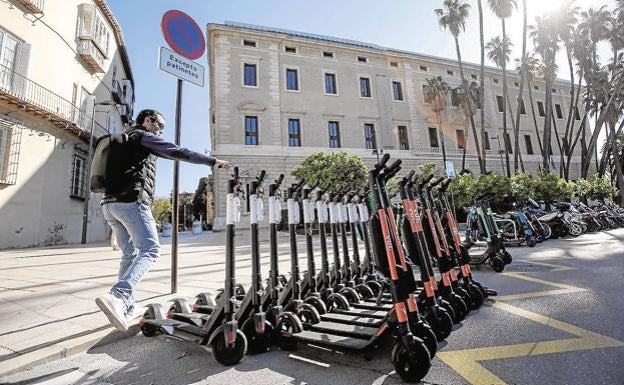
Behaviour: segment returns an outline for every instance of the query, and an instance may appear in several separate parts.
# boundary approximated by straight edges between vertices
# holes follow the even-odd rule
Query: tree
[[[514,135],[514,141],[515,145],[514,154],[514,171],[518,171],[518,161],[520,156],[519,135],[520,119],[521,109],[524,105],[523,100],[523,94],[525,79],[521,72],[518,94]],[[520,66],[524,68],[524,62],[527,57],[526,49],[527,27],[527,15],[526,0],[522,0],[523,8],[523,27],[522,50],[521,59],[523,62]],[[524,172],[524,167],[521,168]]]
[[[508,45],[510,42],[506,34],[505,19],[510,17],[517,6],[516,0],[488,0],[488,3],[492,11],[497,17],[501,19],[502,33],[502,53],[505,53],[500,58],[504,60],[496,62],[502,69],[503,75],[503,129],[506,139],[507,137],[507,114],[506,103],[508,96],[506,65],[509,60],[508,53]],[[506,144],[505,149],[507,176],[510,176],[509,156]]]
[[[474,113],[479,95],[478,87],[475,82],[470,82],[470,84],[466,84],[462,87],[457,87],[458,96],[461,109],[466,120],[470,120],[472,124],[473,134],[475,137],[475,141],[477,148],[477,154],[481,154],[481,152],[476,139],[476,129],[474,125]],[[465,143],[463,148],[462,163],[461,169],[465,169],[466,165],[465,164],[467,149],[467,133],[466,135]],[[481,173],[485,173],[484,167],[480,155],[478,155],[480,168]],[[463,83],[468,83],[468,81],[464,79]]]
[[[159,197],[161,198],[155,198],[152,207],[152,214],[157,223],[169,222],[172,211],[172,204],[170,198],[165,198]]]
[[[543,148],[540,134],[535,112],[535,107],[532,91],[532,83],[541,65],[539,58],[535,57],[535,53],[527,53],[524,60],[516,59],[517,69],[519,72],[521,77],[524,77],[527,82],[527,86],[533,122],[536,135],[538,142],[540,153],[543,157]]]
[[[552,93],[550,92],[556,75],[556,65],[555,60],[558,49],[558,35],[556,21],[551,16],[535,17],[535,24],[529,27],[535,50],[541,57],[543,65],[543,74],[545,81],[545,114],[542,145],[543,149],[542,153],[543,157],[542,161],[544,170],[550,170],[551,142],[552,114]]]
[[[484,79],[485,77],[485,46],[483,26],[483,14],[482,1],[478,0],[479,21],[480,37],[480,75],[479,98],[481,105],[480,113],[481,131],[481,143],[483,144],[481,157],[484,169],[483,173],[487,172],[485,142],[486,144],[485,118],[485,109],[486,103],[484,103],[485,97],[484,93],[485,89]]]
[[[198,186],[195,192],[192,203],[192,211],[194,219],[199,220],[200,217],[204,219],[201,220],[205,220],[207,216],[206,214],[207,206],[207,197],[208,177],[201,177],[198,183]]]
[[[507,37],[502,38],[497,36],[490,40],[486,46],[486,50],[488,51],[488,58],[494,62],[499,67],[503,69],[504,78],[503,83],[503,100],[502,104],[503,114],[503,130],[505,141],[504,151],[505,157],[506,175],[511,176],[509,156],[507,140],[508,135],[507,130],[507,122],[506,124],[507,117],[506,113],[507,109],[506,105],[507,103],[506,68],[506,64],[509,60],[509,56],[511,52],[511,43]]]
[[[470,5],[460,0],[443,0],[443,8],[435,9],[435,13],[438,17],[438,21],[441,27],[450,32],[454,39],[456,51],[460,73],[461,85],[464,95],[470,95],[469,84],[465,78],[459,42],[459,34],[465,30],[465,23],[469,13]],[[474,105],[468,102],[463,105],[465,109],[465,116],[469,119],[473,133],[478,160],[481,173],[485,173],[485,167],[482,160],[482,155],[475,125],[473,113],[474,109]],[[465,158],[467,143],[464,146],[464,154],[462,164],[463,169],[465,165]],[[467,97],[463,99],[467,102]]]
[[[299,179],[304,178],[308,184],[317,184],[323,188],[327,188],[331,187],[332,190],[339,191],[345,189],[356,190],[366,186],[367,182],[368,169],[360,157],[350,154],[345,151],[336,151],[328,153],[322,152],[317,152],[310,155],[299,165],[292,171],[292,175]]]
[[[437,120],[437,124],[440,129],[440,135],[443,158],[444,166],[446,163],[445,134],[444,125],[441,118],[442,112],[446,109],[449,90],[448,84],[443,80],[441,76],[437,76],[426,80],[427,83],[424,88],[424,96],[425,100],[432,104]]]

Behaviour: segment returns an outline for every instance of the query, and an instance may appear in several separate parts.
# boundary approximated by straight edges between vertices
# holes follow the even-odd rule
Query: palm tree
[[[502,39],[499,35],[490,40],[486,46],[486,50],[488,51],[488,58],[494,62],[498,67],[503,68],[503,73],[505,74],[506,63],[509,61],[509,56],[511,52],[511,47],[512,45],[508,37]],[[502,105],[503,113],[503,130],[505,141],[504,151],[506,163],[505,164],[507,177],[511,176],[507,139],[508,135],[506,121],[506,110],[507,112],[506,103],[507,97],[506,93],[507,89],[504,79],[503,88],[503,101]]]
[[[516,114],[514,136],[515,145],[514,162],[514,171],[517,172],[518,168],[518,161],[520,157],[519,134],[520,121],[521,107],[521,102],[523,105],[523,93],[524,89],[525,77],[521,74],[518,94]],[[522,61],[526,60],[526,49],[527,27],[527,13],[526,0],[522,0],[523,6],[523,29],[522,52],[521,59]],[[522,63],[520,67],[524,67],[524,63]]]
[[[483,143],[481,160],[482,159],[483,167],[487,172],[485,143],[486,139],[485,122],[485,102],[484,104],[485,97],[484,93],[485,87],[484,83],[485,73],[485,46],[483,26],[483,14],[482,1],[478,0],[479,21],[480,35],[480,74],[479,81],[480,79],[479,92],[479,99],[481,106],[480,112],[481,126],[481,143]]]
[[[541,57],[544,71],[545,87],[545,114],[543,134],[543,164],[544,170],[550,170],[552,114],[552,93],[550,92],[555,78],[556,70],[555,58],[558,47],[558,35],[555,21],[551,16],[535,17],[535,24],[529,27],[535,50]]]
[[[438,17],[438,21],[441,27],[450,31],[454,39],[460,74],[461,81],[464,94],[468,94],[467,84],[464,73],[459,42],[459,34],[465,30],[465,22],[469,14],[470,5],[460,0],[443,0],[443,8],[435,9],[434,12]],[[481,152],[472,110],[465,116],[469,117],[473,133],[478,160],[481,173],[485,173],[485,167],[481,158]],[[464,145],[464,163],[467,145]],[[474,106],[468,103],[466,108],[473,108]],[[463,163],[462,168],[465,168]]]
[[[477,106],[477,102],[479,95],[479,89],[478,85],[474,82],[470,82],[469,85],[467,80],[464,80],[465,84],[461,87],[457,87],[458,93],[459,101],[461,109],[466,120],[470,119],[472,122],[474,112]],[[465,169],[465,163],[467,148],[468,136],[466,133],[465,138],[465,144],[463,150],[462,161],[462,165],[461,170]],[[473,135],[476,135],[476,131],[473,125]],[[477,150],[478,154],[481,150]]]
[[[437,124],[440,129],[440,135],[444,166],[445,168],[446,166],[445,133],[444,126],[441,118],[442,112],[446,109],[448,96],[450,89],[447,83],[443,80],[441,76],[426,79],[426,85],[424,88],[424,96],[425,100],[430,102],[433,106],[433,109],[436,114]]]
[[[505,19],[510,17],[514,9],[517,8],[517,4],[516,0],[488,0],[488,3],[492,11],[497,17],[501,19],[502,31],[502,37],[503,51],[506,52],[509,40],[506,35]],[[506,64],[508,60],[502,62],[503,80],[503,130],[506,135],[507,116],[506,112],[507,88]],[[507,150],[506,151],[506,160],[507,176],[510,176],[509,157]]]
[[[535,53],[527,53],[524,61],[517,59],[515,60],[517,65],[516,69],[525,80],[526,79],[533,122],[536,135],[538,142],[540,153],[543,157],[543,148],[535,112],[535,105],[533,100],[532,85],[533,81],[541,66],[539,58],[535,57]]]

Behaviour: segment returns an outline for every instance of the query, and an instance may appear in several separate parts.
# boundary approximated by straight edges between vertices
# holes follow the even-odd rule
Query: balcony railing
[[[38,14],[43,13],[44,4],[44,0],[17,0],[17,4],[18,3],[22,6],[29,12],[33,14]]]
[[[106,59],[104,54],[100,50],[92,40],[84,39],[80,39],[78,45],[78,53],[85,65],[88,70],[92,73],[104,73],[105,61]]]
[[[57,94],[7,67],[0,65],[0,100],[18,106],[27,112],[49,121],[56,126],[69,131],[80,137],[88,138],[91,126],[91,115]],[[108,133],[106,129],[96,122],[93,133],[96,138]]]

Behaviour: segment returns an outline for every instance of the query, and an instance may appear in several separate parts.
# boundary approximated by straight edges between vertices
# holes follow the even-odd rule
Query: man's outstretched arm
[[[198,164],[203,164],[213,167],[218,160],[214,157],[205,155],[174,144],[167,141],[156,135],[150,133],[146,133],[142,136],[141,145],[155,155],[162,158],[183,161]]]

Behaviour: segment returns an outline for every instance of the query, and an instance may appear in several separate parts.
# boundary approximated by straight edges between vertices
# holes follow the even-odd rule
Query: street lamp
[[[502,149],[500,139],[500,133],[497,133],[497,134],[496,138],[498,142],[499,150],[498,152],[500,156],[502,172],[503,172],[503,176],[505,173],[505,165],[503,159],[503,155],[502,155],[504,151]],[[492,139],[494,139],[494,137],[489,138]]]
[[[85,189],[87,188],[90,179],[90,175],[93,152],[94,131],[95,121],[96,106],[101,105],[109,106],[117,104],[112,101],[108,100],[101,102],[94,102],[91,120],[90,134],[88,155],[87,170],[85,184]],[[89,207],[90,195],[90,191],[85,191],[85,197],[83,207],[82,235],[81,242],[83,244],[85,244],[87,239],[87,228]],[[105,112],[103,111],[96,111],[99,112]]]

